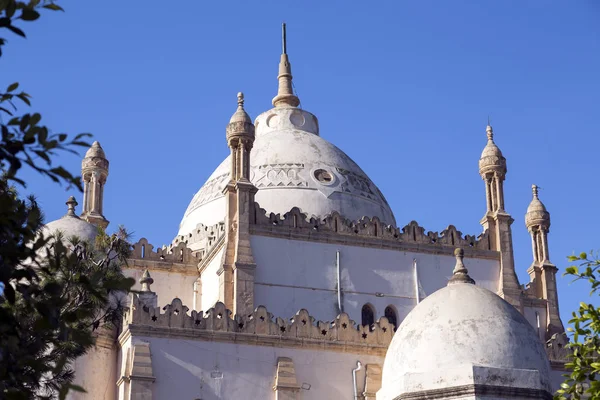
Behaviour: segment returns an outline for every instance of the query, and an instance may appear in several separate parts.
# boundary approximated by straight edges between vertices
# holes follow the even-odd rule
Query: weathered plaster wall
[[[151,287],[152,291],[157,293],[159,305],[169,303],[173,298],[177,297],[181,299],[183,303],[192,307],[194,303],[193,301],[194,295],[194,286],[197,276],[166,271],[158,270],[150,270],[151,277],[155,280]],[[132,290],[140,290],[141,286],[138,282],[145,270],[138,268],[124,268],[125,276],[132,277],[137,281]]]
[[[305,390],[301,389],[301,399],[306,400],[339,399],[349,399],[353,398],[352,371],[358,359],[363,363],[383,363],[381,357],[367,356],[318,350],[307,350],[285,349],[224,343],[162,338],[136,337],[135,340],[150,342],[154,375],[157,379],[153,385],[153,399],[200,399],[204,400],[229,399],[275,399],[273,388],[278,357],[289,357],[293,359],[298,384],[311,389]],[[359,393],[364,389],[365,378],[364,369],[357,373]]]
[[[203,272],[201,276],[202,284],[201,307],[200,309],[205,311],[214,306],[214,305],[219,299],[219,277],[217,273],[221,265],[224,248],[223,247],[215,256]],[[170,302],[170,300],[165,299],[166,302]]]
[[[446,285],[455,264],[454,256],[415,253],[372,248],[292,240],[253,235],[251,239],[252,249],[257,266],[255,280],[255,305],[265,305],[275,316],[290,316],[303,307],[318,319],[331,320],[337,315],[337,291],[336,251],[340,250],[341,280],[344,311],[357,321],[361,320],[361,307],[368,302],[376,308],[376,318],[382,316],[386,306],[393,305],[398,311],[400,322],[415,305],[415,281],[413,259],[417,260],[421,299]],[[478,285],[496,291],[499,274],[499,261],[486,259],[465,259],[465,264]]]

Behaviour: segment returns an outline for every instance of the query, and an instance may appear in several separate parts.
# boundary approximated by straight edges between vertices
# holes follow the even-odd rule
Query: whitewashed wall
[[[252,249],[257,266],[255,280],[255,305],[263,305],[276,316],[286,317],[291,316],[299,309],[306,308],[316,319],[331,320],[337,315],[337,292],[336,251],[340,250],[341,281],[344,309],[355,321],[360,322],[362,306],[368,302],[376,308],[376,318],[382,316],[386,306],[393,305],[398,311],[399,323],[416,304],[413,259],[417,260],[421,299],[446,285],[456,261],[454,256],[423,254],[371,248],[291,240],[254,235],[251,238]],[[470,274],[480,286],[496,291],[500,272],[499,262],[495,260],[479,259],[464,259]],[[382,293],[384,297],[378,297],[375,293]]]
[[[359,359],[363,363],[383,363],[383,358],[372,356],[361,356],[353,354],[315,350],[285,349],[224,343],[162,338],[137,337],[133,340],[149,342],[152,355],[153,372],[155,377],[153,399],[200,399],[204,400],[229,399],[248,399],[275,400],[274,384],[278,357],[291,357],[294,362],[298,384],[310,389],[301,391],[302,400],[353,399],[352,371]],[[359,393],[363,392],[365,381],[364,368],[357,374]]]
[[[202,286],[201,293],[201,303],[199,309],[205,311],[211,308],[219,299],[219,277],[217,272],[221,266],[223,253],[225,248],[223,247],[213,258],[201,275]],[[165,301],[170,302],[170,299]]]

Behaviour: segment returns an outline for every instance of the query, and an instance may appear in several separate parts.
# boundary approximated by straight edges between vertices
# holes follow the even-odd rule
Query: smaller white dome
[[[471,283],[462,264],[462,254],[460,254],[460,265],[449,285],[426,298],[410,312],[398,329],[388,349],[383,368],[381,399],[393,399],[403,393],[456,387],[470,384],[529,389],[551,393],[549,378],[549,364],[543,345],[529,323],[514,307],[494,293]]]
[[[75,207],[77,203],[72,195],[66,203],[68,206],[68,213],[61,218],[50,222],[44,226],[42,230],[45,235],[53,234],[57,232],[61,232],[65,238],[75,236],[84,241],[94,242],[98,232],[98,228],[94,225],[78,217],[75,213]]]

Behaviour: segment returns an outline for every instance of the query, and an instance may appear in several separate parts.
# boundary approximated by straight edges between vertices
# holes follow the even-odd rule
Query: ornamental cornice
[[[440,232],[427,231],[414,220],[402,228],[384,224],[376,217],[370,218],[364,217],[359,220],[354,221],[347,219],[335,212],[323,218],[308,215],[296,207],[283,215],[267,212],[256,204],[255,212],[250,229],[250,233],[264,236],[281,237],[298,240],[317,241],[367,247],[371,247],[423,252],[438,254],[452,254],[456,247],[462,247],[468,256],[482,258],[498,259],[499,253],[492,250],[488,230],[478,236],[470,235],[465,235],[452,224]]]
[[[248,316],[236,316],[232,318],[230,310],[226,309],[223,303],[219,302],[205,313],[201,311],[191,311],[177,298],[162,308],[149,308],[143,306],[136,295],[132,295],[131,305],[124,318],[124,329],[119,338],[119,342],[122,346],[131,336],[144,336],[226,342],[252,345],[314,349],[384,356],[394,333],[394,326],[383,316],[371,326],[360,326],[345,313],[340,314],[332,321],[318,321],[303,308],[290,319],[274,318],[264,306],[259,306]]]

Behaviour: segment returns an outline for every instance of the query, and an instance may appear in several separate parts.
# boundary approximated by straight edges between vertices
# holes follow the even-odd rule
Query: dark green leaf
[[[23,20],[28,21],[33,21],[39,18],[40,14],[35,10],[31,8],[23,8],[22,11],[20,18]]]
[[[12,25],[10,25],[6,27],[14,33],[20,36],[25,37],[26,37],[25,33],[20,29]]]
[[[64,11],[64,9],[57,5],[53,3],[51,3],[43,6],[43,8],[44,8],[56,11]]]
[[[16,89],[18,88],[19,84],[18,82],[16,82],[12,83],[12,84],[8,86],[7,91],[7,92],[11,92]]]

